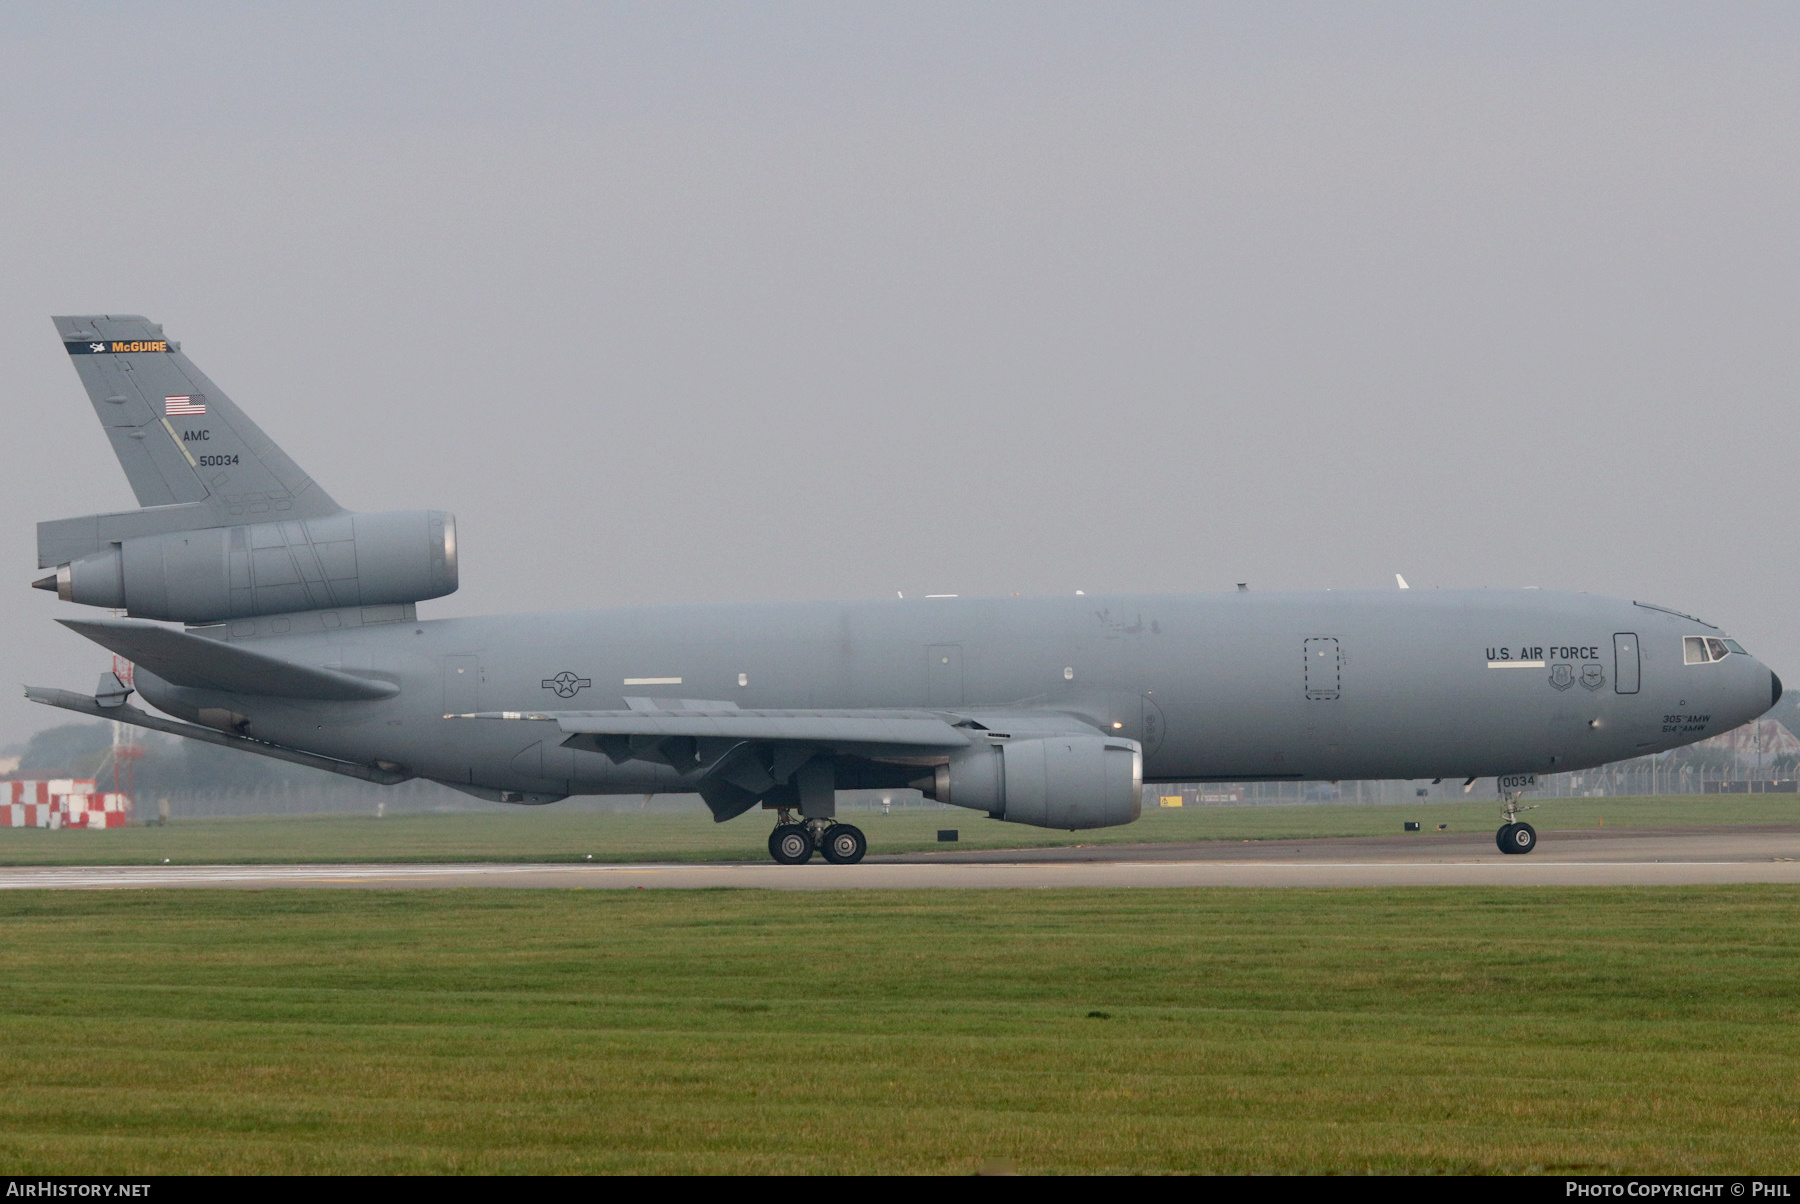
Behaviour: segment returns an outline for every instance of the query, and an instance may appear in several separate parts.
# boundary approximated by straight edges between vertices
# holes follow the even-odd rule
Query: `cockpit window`
[[[1747,655],[1744,649],[1734,640],[1706,637],[1684,636],[1684,663],[1691,665],[1720,661],[1732,653]]]

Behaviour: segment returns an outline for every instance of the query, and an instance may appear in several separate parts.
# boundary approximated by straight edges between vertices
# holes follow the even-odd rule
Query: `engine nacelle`
[[[204,529],[135,537],[57,568],[56,591],[63,600],[127,611],[133,617],[194,623],[328,608],[415,602],[451,594],[459,585],[454,516],[442,511],[399,511],[370,514],[342,513],[322,518]]]
[[[1042,827],[1075,830],[1119,825],[1136,821],[1141,811],[1142,755],[1139,743],[1118,737],[1074,735],[1018,739],[975,745],[936,768],[929,782],[918,783],[924,794],[938,801],[987,812],[995,818]]]

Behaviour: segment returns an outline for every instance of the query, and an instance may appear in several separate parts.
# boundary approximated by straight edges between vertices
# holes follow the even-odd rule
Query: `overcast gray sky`
[[[89,688],[105,654],[51,621],[75,609],[31,589],[35,521],[134,504],[47,319],[51,313],[148,313],[341,502],[356,509],[443,507],[459,515],[463,588],[425,616],[669,601],[1007,593],[1313,588],[1541,585],[1656,600],[1720,622],[1783,673],[1800,680],[1800,563],[1793,553],[1800,217],[1800,6],[1757,5],[506,4],[15,4],[0,29],[0,361],[16,438],[2,474],[0,680]],[[0,703],[0,742],[60,720],[9,692]]]

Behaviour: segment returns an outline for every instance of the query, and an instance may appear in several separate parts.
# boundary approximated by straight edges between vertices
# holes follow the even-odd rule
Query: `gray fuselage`
[[[200,631],[298,662],[395,682],[399,694],[376,702],[317,702],[176,688],[140,670],[137,687],[149,702],[178,717],[222,726],[220,715],[252,737],[349,761],[391,763],[444,783],[539,795],[664,792],[686,788],[673,768],[566,748],[555,725],[447,718],[472,712],[627,708],[629,699],[706,699],[765,709],[907,708],[966,715],[1023,710],[1060,712],[1142,743],[1145,779],[1157,781],[1462,777],[1573,770],[1684,745],[1732,729],[1769,709],[1781,686],[1751,655],[1684,664],[1683,637],[1723,634],[1687,616],[1614,598],[1528,590],[1396,591],[681,605],[553,614],[364,623],[354,610],[237,622]]]

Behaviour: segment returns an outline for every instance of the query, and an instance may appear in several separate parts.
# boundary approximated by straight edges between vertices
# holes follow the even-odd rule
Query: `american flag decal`
[[[203,399],[189,395],[165,396],[165,415],[170,416],[180,416],[203,415],[207,412]]]

